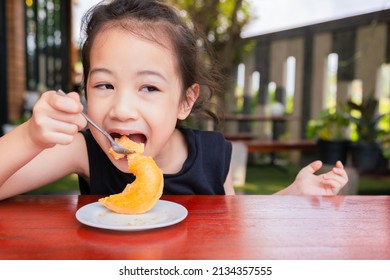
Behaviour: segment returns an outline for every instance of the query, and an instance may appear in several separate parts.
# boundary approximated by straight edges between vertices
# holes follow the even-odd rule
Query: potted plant
[[[348,105],[350,109],[350,119],[354,126],[355,134],[351,147],[352,165],[360,170],[367,171],[373,170],[378,168],[383,155],[382,154],[380,138],[387,133],[378,126],[380,120],[386,116],[386,114],[377,114],[378,100],[373,96],[371,95],[363,100],[361,104],[352,101],[348,101]]]
[[[321,111],[317,117],[308,122],[306,133],[308,139],[317,139],[317,150],[319,158],[324,164],[334,164],[339,160],[344,164],[346,164],[350,140],[347,136],[347,132],[349,124],[349,118],[345,104],[339,103],[336,108],[328,109]]]

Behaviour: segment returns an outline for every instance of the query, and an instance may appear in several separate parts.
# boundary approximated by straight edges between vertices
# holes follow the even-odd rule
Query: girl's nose
[[[110,118],[115,119],[121,121],[125,121],[131,119],[136,119],[139,117],[139,113],[136,104],[135,98],[131,97],[132,95],[129,93],[118,93],[112,101],[113,103],[110,110],[109,114]]]

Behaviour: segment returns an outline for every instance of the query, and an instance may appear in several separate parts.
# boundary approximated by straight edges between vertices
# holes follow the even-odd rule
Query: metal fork
[[[83,112],[81,112],[81,113],[86,120],[105,136],[110,141],[112,148],[116,153],[121,154],[126,154],[135,153],[135,150],[130,150],[125,148],[121,145],[116,142],[115,141],[111,136],[110,134],[109,134],[93,121],[90,119],[88,115]],[[58,91],[57,89],[57,94],[64,96],[66,96],[65,92],[63,92],[60,88]]]

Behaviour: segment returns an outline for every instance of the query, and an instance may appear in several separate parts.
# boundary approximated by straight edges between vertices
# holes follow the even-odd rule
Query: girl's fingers
[[[52,120],[49,128],[47,128],[51,131],[59,133],[73,135],[77,133],[78,131],[78,126],[74,123],[69,123],[60,121]]]
[[[348,176],[344,168],[335,167],[333,168],[332,169],[332,170],[327,172],[327,173],[324,174],[327,176],[336,176],[344,178],[346,180],[348,180]]]
[[[343,185],[339,184],[340,183],[332,180],[328,180],[330,181],[324,182],[325,185],[323,189],[324,189],[326,193],[333,194],[337,194],[342,189]]]
[[[323,177],[323,182],[326,184],[332,185],[333,187],[337,187],[342,188],[347,182],[347,180],[343,177],[338,176],[334,176],[327,174],[326,173]]]
[[[44,126],[35,127],[34,137],[37,141],[37,142],[46,147],[50,147],[56,144],[68,144],[73,141],[73,137],[77,134],[78,130],[79,130],[77,125],[73,123],[68,123],[51,119],[47,121]]]
[[[72,142],[77,132],[86,126],[87,122],[81,114],[83,108],[79,100],[79,96],[74,93],[69,96],[61,96],[54,91],[50,91],[42,94],[41,98],[34,107],[34,110],[29,127],[30,134],[33,141],[35,143],[39,146],[46,148],[54,146],[56,144],[68,144]]]
[[[60,114],[57,114],[52,118],[58,121],[63,122],[68,124],[72,124],[77,126],[78,130],[82,129],[83,128],[87,125],[87,121],[86,120],[82,115],[78,113],[74,114],[69,114],[64,113]]]
[[[75,124],[78,128],[79,131],[86,126],[87,122],[81,114],[83,107],[80,101],[80,97],[77,93],[73,92],[68,95],[64,96],[58,94],[54,91],[45,92],[42,96],[42,100],[35,109],[34,113],[37,119],[42,118],[36,122],[49,122],[55,120],[65,122],[71,124]]]
[[[81,104],[79,95],[75,93],[70,93],[69,95],[65,95],[65,96],[57,94],[54,91],[44,92],[45,97],[50,106],[56,110],[59,111],[71,114],[77,114],[82,112],[83,108],[82,104]]]
[[[322,162],[318,160],[317,160],[302,168],[299,173],[303,174],[307,174],[308,173],[313,174],[317,171],[322,167]]]
[[[336,175],[341,176],[344,178],[348,179],[348,176],[345,170],[346,169],[343,169],[335,167],[336,168],[333,168],[331,172],[335,173]]]

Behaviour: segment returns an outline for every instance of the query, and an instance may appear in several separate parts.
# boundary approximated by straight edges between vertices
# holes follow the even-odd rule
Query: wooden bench
[[[245,144],[248,148],[248,152],[255,153],[253,152],[274,153],[284,151],[298,150],[302,151],[306,151],[315,150],[316,146],[316,141],[301,139],[303,140],[248,140],[242,139],[235,142],[240,142]]]
[[[233,141],[233,142],[246,144],[248,153],[258,153],[256,152],[269,153],[270,155],[270,162],[265,165],[277,167],[284,172],[289,172],[284,167],[279,165],[275,163],[276,157],[277,152],[297,150],[300,151],[311,151],[316,149],[316,141],[307,140],[301,139],[303,140],[245,140]]]
[[[253,133],[249,132],[241,132],[237,133],[224,133],[224,136],[227,140],[232,141],[238,142],[242,140],[246,141],[249,140],[253,140],[257,138],[258,136]]]

